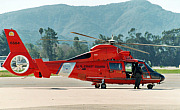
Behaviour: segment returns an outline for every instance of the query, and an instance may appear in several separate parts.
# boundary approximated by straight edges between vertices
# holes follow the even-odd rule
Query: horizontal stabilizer
[[[50,78],[51,73],[50,72],[46,65],[45,64],[42,59],[35,59],[36,62],[40,72],[41,72],[42,77],[49,78]]]

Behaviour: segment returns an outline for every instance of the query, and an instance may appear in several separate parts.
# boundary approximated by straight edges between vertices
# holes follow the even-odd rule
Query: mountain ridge
[[[49,5],[33,8],[16,11],[2,14],[0,14],[1,29],[7,28],[11,28],[16,29],[22,38],[23,42],[34,42],[39,39],[40,39],[39,28],[47,28],[49,27],[54,29],[58,34],[58,36],[62,35],[66,39],[72,39],[74,35],[69,32],[74,31],[96,37],[100,34],[109,36],[112,34],[116,35],[121,34],[127,35],[128,31],[132,28],[136,28],[138,32],[144,33],[146,31],[156,34],[160,35],[163,30],[167,30],[180,27],[180,21],[177,19],[180,19],[180,14],[164,10],[162,7],[153,4],[148,1],[144,0],[132,0],[126,2],[95,6],[70,6],[65,4]]]

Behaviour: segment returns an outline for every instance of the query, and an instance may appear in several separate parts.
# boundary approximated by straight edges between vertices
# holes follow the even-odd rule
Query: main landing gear
[[[95,88],[100,88],[101,85],[101,89],[106,89],[106,84],[104,83],[101,84],[97,83],[95,84]]]
[[[103,80],[102,78],[101,89],[106,89],[106,86],[104,78]]]
[[[99,82],[98,84],[97,82],[95,85],[95,88],[99,88],[100,86]]]
[[[104,83],[98,84],[100,83],[96,83],[95,86],[95,88],[100,88],[101,85],[101,89],[106,89],[106,84]],[[148,89],[152,89],[154,85],[155,84],[148,84],[147,87]]]
[[[106,89],[106,85],[104,81],[104,79],[102,79],[102,83],[101,84],[97,83],[95,84],[95,88],[99,88],[101,85],[101,89]]]

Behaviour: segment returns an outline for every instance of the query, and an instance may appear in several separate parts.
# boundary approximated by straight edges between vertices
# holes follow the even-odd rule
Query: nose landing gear
[[[152,84],[148,84],[147,87],[148,89],[152,89],[154,85]]]

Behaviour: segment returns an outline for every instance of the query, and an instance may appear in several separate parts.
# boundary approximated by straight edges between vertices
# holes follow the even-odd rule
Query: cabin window
[[[125,63],[125,68],[126,72],[132,72],[132,67],[133,69],[132,64],[133,63]]]
[[[120,63],[109,63],[110,69],[113,70],[122,70],[122,64]]]
[[[126,74],[126,78],[134,78],[134,76],[132,75],[134,71],[134,69],[135,63],[127,62],[125,62],[125,68]]]

